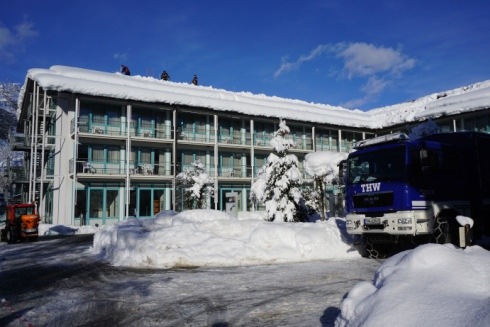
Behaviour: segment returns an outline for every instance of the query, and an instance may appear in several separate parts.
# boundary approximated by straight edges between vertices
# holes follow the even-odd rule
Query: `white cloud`
[[[0,23],[0,59],[7,60],[12,60],[15,54],[23,50],[26,39],[36,37],[39,33],[33,28],[33,24],[29,22],[25,21],[20,24],[16,25],[13,30],[11,30]]]
[[[295,61],[291,61],[283,60],[281,66],[274,74],[276,78],[282,74],[299,69],[302,63],[313,60],[325,53],[331,54],[336,58],[342,60],[343,64],[343,68],[340,72],[334,73],[339,77],[348,79],[357,78],[363,78],[367,79],[360,89],[364,96],[359,99],[354,99],[342,105],[349,107],[356,107],[364,104],[374,99],[378,95],[382,93],[392,82],[392,81],[401,77],[402,73],[414,67],[416,63],[415,59],[409,57],[403,54],[400,48],[397,49],[364,43],[349,43],[343,42],[335,44],[321,44],[314,49],[307,55],[302,55]]]
[[[382,73],[386,73],[394,75],[398,75],[404,71],[413,68],[415,64],[415,60],[403,55],[400,50],[396,50],[392,48],[378,47],[371,44],[361,43],[352,43],[348,44],[340,43],[335,48],[336,57],[344,59],[344,72],[348,78],[357,77],[368,77]]]
[[[289,62],[284,59],[279,69],[274,73],[274,77],[277,77],[282,74],[290,71],[298,69],[301,65],[302,63],[313,60],[314,59],[322,54],[328,50],[329,50],[330,46],[328,45],[319,45],[314,49],[307,55],[303,55],[298,58],[295,62]]]
[[[27,38],[30,37],[34,37],[38,35],[39,33],[35,30],[33,28],[33,23],[25,21],[15,27],[16,33],[16,34],[20,39],[22,41]]]

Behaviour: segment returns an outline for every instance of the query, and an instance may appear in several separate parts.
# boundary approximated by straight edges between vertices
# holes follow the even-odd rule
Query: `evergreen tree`
[[[257,180],[252,187],[251,200],[264,204],[270,221],[303,221],[306,219],[299,208],[302,201],[302,195],[299,187],[301,183],[301,175],[298,166],[298,160],[296,156],[288,153],[288,150],[294,146],[294,141],[285,138],[290,131],[285,121],[281,120],[279,127],[270,143],[275,152],[270,154]]]
[[[177,188],[185,188],[184,201],[184,209],[206,209],[206,201],[214,192],[213,182],[209,177],[205,169],[205,165],[200,160],[196,160],[191,164],[192,168],[180,173],[176,176],[177,184]]]

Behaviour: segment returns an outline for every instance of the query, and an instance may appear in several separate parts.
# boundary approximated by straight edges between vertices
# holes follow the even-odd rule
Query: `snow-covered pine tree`
[[[296,156],[287,153],[290,148],[294,146],[294,141],[284,138],[291,131],[284,120],[280,120],[279,127],[270,143],[273,148],[275,153],[271,153],[268,158],[257,181],[252,186],[251,195],[251,199],[264,204],[270,221],[304,221],[305,219],[299,210],[302,199],[302,194],[299,187],[302,183],[301,176],[298,166],[298,160]]]
[[[205,169],[205,165],[200,160],[196,160],[191,164],[192,168],[178,174],[176,177],[178,187],[185,187],[184,205],[184,209],[206,209],[206,200],[213,194],[214,190],[213,183]]]

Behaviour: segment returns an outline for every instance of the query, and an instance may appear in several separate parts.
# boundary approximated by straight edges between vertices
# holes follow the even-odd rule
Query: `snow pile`
[[[490,252],[478,246],[469,247],[463,250],[450,245],[427,244],[410,251],[400,253],[387,260],[378,270],[373,283],[362,282],[353,287],[341,305],[341,314],[337,317],[336,326],[458,326],[488,326],[490,319],[490,274],[488,269],[490,265]]]
[[[40,236],[55,235],[64,235],[87,234],[92,234],[96,233],[99,229],[98,227],[86,226],[68,226],[64,225],[44,224],[39,224],[38,231]]]
[[[326,222],[308,223],[271,223],[263,220],[243,217],[239,220],[220,211],[210,210],[189,210],[176,215],[172,213],[161,213],[154,219],[145,220],[129,219],[116,225],[102,227],[94,236],[93,252],[117,266],[164,268],[199,266],[231,266],[293,262],[316,260],[358,258],[360,254],[352,248],[347,239],[340,231],[336,221],[332,219]]]

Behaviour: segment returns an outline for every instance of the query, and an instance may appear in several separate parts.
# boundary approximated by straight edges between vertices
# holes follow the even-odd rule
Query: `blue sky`
[[[53,65],[66,65],[111,72],[117,72],[121,64],[129,66],[133,75],[150,75],[158,77],[165,68],[175,82],[190,82],[194,73],[199,75],[199,84],[234,91],[242,91],[366,110],[407,101],[430,94],[490,79],[490,4],[486,1],[403,1],[399,0],[363,1],[312,1],[268,0],[226,1],[146,0],[132,1],[0,0],[0,82],[23,82],[29,68],[48,68]]]

